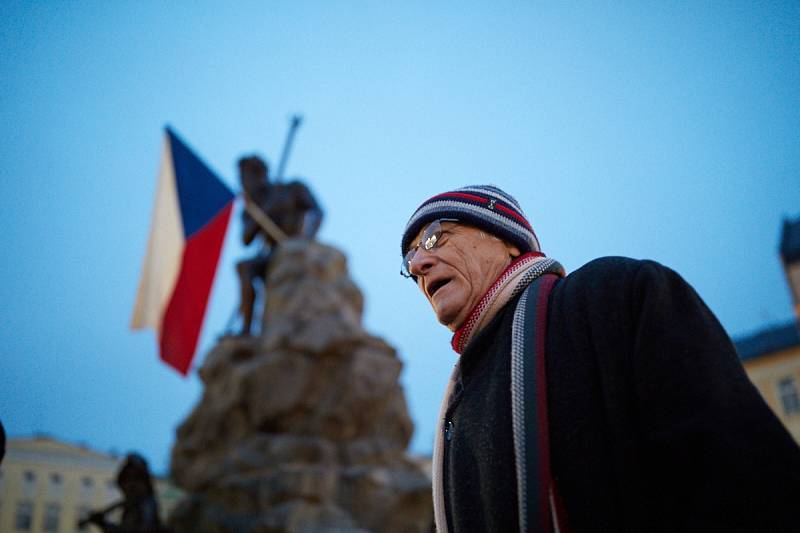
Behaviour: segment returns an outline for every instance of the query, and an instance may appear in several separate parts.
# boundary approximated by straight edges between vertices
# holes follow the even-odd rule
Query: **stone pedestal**
[[[170,517],[175,532],[359,531],[415,532],[429,530],[432,511],[429,479],[405,453],[413,428],[398,378],[402,366],[394,350],[382,340],[367,333],[361,325],[363,297],[347,274],[345,256],[334,248],[293,239],[276,251],[267,278],[267,303],[260,337],[223,337],[208,355],[199,373],[205,387],[202,399],[178,430],[171,466],[173,480],[190,495]]]

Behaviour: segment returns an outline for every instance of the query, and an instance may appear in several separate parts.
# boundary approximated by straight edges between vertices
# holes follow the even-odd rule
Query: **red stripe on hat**
[[[516,219],[521,223],[528,229],[533,232],[533,230],[529,222],[523,217],[513,210],[506,207],[496,202],[495,207],[505,213],[510,215]]]
[[[429,201],[444,197],[454,197],[466,199],[486,204],[490,203],[489,199],[470,194],[453,192],[448,192],[432,197]],[[533,232],[533,230],[529,222],[515,211],[502,205],[499,201],[496,201],[494,207],[511,216],[524,225],[528,229]]]
[[[490,201],[485,198],[469,194],[463,193],[449,192],[447,193],[439,194],[427,200],[430,201],[443,197],[454,197],[467,199],[483,203],[487,203]]]
[[[516,211],[501,204],[500,201],[493,198],[495,201],[494,208],[510,216],[519,222],[532,233],[536,242],[537,246],[539,246],[538,239],[529,221],[523,216]],[[485,198],[471,194],[455,192],[447,192],[429,198],[423,205],[438,199],[443,198],[452,197],[470,200],[484,204],[490,204],[490,199]]]

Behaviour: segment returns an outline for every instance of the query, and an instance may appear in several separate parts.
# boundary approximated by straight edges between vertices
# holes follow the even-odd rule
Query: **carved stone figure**
[[[314,238],[322,221],[322,212],[316,200],[306,185],[298,181],[292,181],[288,183],[270,183],[268,167],[264,161],[254,155],[239,159],[239,168],[240,180],[247,207],[242,215],[243,228],[242,243],[248,247],[259,236],[262,242],[262,247],[254,257],[237,262],[237,272],[239,277],[241,293],[239,311],[242,318],[241,335],[249,335],[251,331],[256,293],[256,280],[263,282],[271,254],[282,239],[289,237]]]
[[[137,454],[129,454],[126,459],[117,476],[117,484],[124,495],[124,499],[102,510],[91,513],[87,519],[81,521],[78,525],[82,528],[90,524],[98,526],[105,533],[162,533],[169,530],[162,527],[152,482],[147,463],[144,458]],[[107,514],[122,508],[122,516],[120,522],[116,524],[106,519]]]

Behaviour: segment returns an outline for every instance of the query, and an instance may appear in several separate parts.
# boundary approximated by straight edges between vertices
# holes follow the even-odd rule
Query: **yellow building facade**
[[[793,321],[785,325],[766,329],[746,338],[737,341],[737,348],[748,375],[768,404],[784,424],[797,442],[800,444],[800,330],[797,322]]]
[[[77,522],[92,510],[97,510],[121,500],[122,496],[115,483],[116,475],[123,458],[101,453],[46,437],[10,438],[6,445],[6,454],[0,467],[0,532],[66,533],[100,531],[96,528],[78,529]],[[183,495],[166,480],[155,479],[156,494],[161,510],[163,520]]]
[[[736,346],[747,373],[766,401],[790,432],[796,441],[800,444],[800,218],[794,220],[786,219],[783,223],[779,247],[779,253],[786,276],[787,283],[796,311],[796,319],[784,324],[766,328],[751,335],[737,340]]]

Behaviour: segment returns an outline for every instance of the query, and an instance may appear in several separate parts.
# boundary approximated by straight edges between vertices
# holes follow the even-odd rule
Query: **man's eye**
[[[448,236],[452,233],[448,231],[442,231],[438,236],[437,245],[441,246],[444,242],[446,242],[449,237]]]

